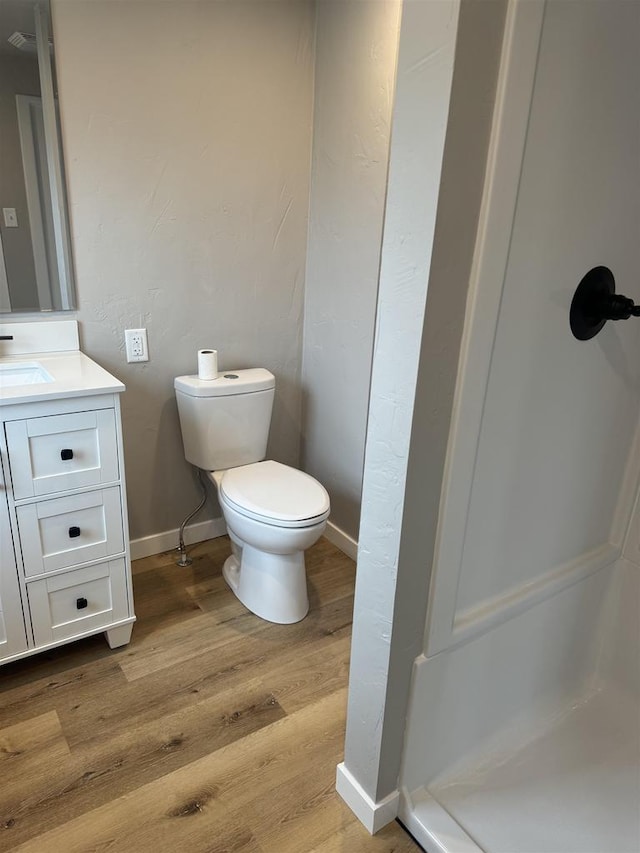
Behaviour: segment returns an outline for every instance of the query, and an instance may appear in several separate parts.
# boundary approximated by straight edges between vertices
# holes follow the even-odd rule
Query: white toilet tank
[[[183,441],[185,457],[191,464],[207,471],[226,469],[261,461],[265,458],[275,390],[275,377],[266,369],[255,368],[221,373],[216,380],[202,381],[196,376],[178,376],[174,382]]]

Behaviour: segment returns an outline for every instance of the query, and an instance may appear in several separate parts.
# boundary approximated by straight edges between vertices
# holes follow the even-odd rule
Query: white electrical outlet
[[[125,331],[125,339],[127,362],[144,362],[149,361],[147,339],[147,333],[146,329],[129,329]]]

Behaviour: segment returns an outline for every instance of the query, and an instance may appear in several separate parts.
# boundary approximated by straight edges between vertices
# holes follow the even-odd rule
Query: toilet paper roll
[[[217,350],[209,349],[198,350],[198,378],[207,381],[213,380],[218,377]]]

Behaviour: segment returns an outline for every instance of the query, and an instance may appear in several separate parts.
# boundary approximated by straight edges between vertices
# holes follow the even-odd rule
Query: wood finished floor
[[[306,619],[294,626],[273,626],[248,613],[229,591],[221,577],[221,567],[230,549],[226,536],[190,548],[195,563],[188,569],[177,568],[172,551],[133,563],[137,621],[130,646],[111,651],[101,635],[0,668],[0,850],[39,853],[184,853],[359,853],[409,853],[420,849],[397,823],[371,838],[334,791],[335,767],[342,757],[355,564],[323,538],[307,555],[311,610]]]

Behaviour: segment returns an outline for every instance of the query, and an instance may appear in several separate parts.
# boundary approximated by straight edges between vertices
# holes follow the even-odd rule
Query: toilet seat
[[[323,521],[328,517],[330,506],[328,494],[322,485],[308,474],[274,461],[268,460],[227,470],[222,475],[219,486],[219,493],[223,502],[245,516],[270,525],[285,528],[308,527]]]

